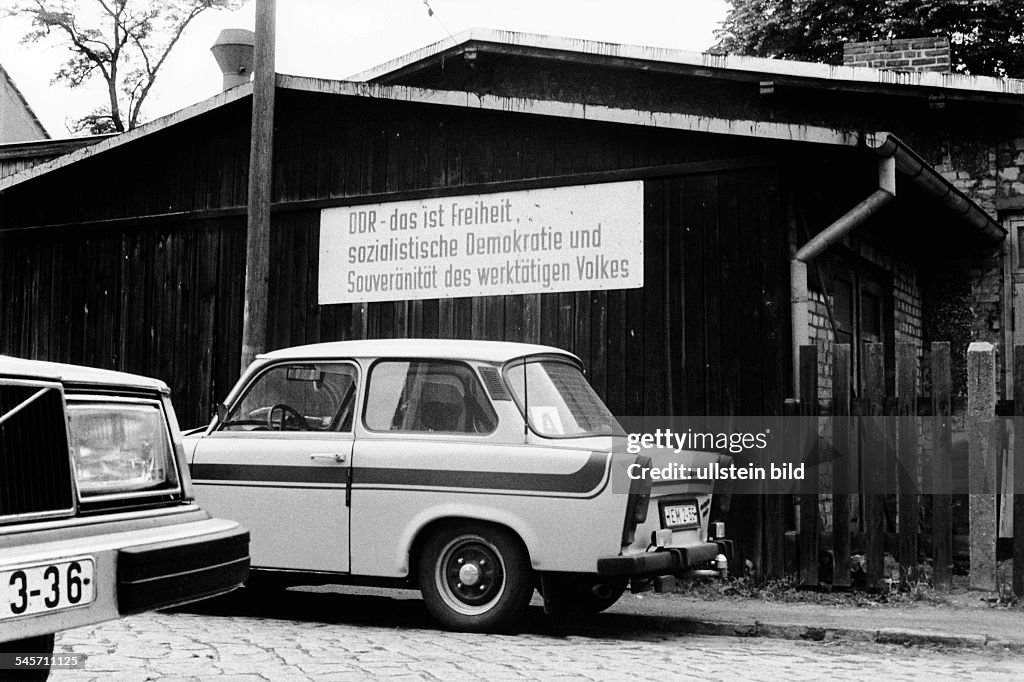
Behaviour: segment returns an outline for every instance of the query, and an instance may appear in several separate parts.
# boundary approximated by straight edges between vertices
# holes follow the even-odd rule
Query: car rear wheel
[[[532,572],[526,550],[516,536],[507,530],[490,525],[465,523],[447,526],[432,535],[423,546],[418,568],[419,585],[429,612],[444,628],[471,632],[504,631],[513,627],[526,611],[533,591]]]
[[[53,633],[24,639],[6,642],[0,642],[0,653],[7,654],[20,654],[52,656],[54,649],[55,637]],[[5,673],[11,677],[0,676],[0,679],[30,680],[35,681],[48,679],[50,671],[48,666],[44,669],[9,670]]]

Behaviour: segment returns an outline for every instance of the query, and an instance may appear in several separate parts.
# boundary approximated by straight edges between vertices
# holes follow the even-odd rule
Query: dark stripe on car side
[[[347,484],[348,468],[337,466],[291,466],[199,463],[193,465],[191,469],[192,478],[196,481],[274,482],[289,483],[326,483]]]
[[[352,468],[353,486],[357,488],[379,486],[448,488],[502,490],[515,490],[529,492],[582,494],[593,491],[604,481],[609,454],[592,452],[584,465],[576,471],[564,474],[395,468]],[[306,483],[345,483],[348,472],[348,467],[318,467],[199,463],[192,466],[192,475],[195,482],[214,481]]]
[[[577,471],[565,474],[553,474],[518,472],[457,471],[437,469],[372,468],[353,468],[353,485],[357,487],[380,485],[442,487],[503,490],[520,490],[532,492],[561,493],[587,493],[599,486],[603,482],[608,454],[592,452],[584,465]]]

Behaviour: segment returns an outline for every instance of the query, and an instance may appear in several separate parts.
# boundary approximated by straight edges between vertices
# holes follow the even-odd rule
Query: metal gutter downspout
[[[1001,244],[1007,232],[982,209],[933,168],[896,136],[886,133],[877,133],[872,137],[868,137],[867,143],[879,157],[895,159],[897,170],[910,181],[962,219],[967,225],[977,231],[983,240],[994,246]]]
[[[955,214],[984,242],[994,247],[1000,245],[1006,237],[1006,230],[996,222],[982,209],[933,168],[897,137],[889,133],[879,132],[865,136],[864,143],[879,157],[879,188],[867,198],[810,240],[797,251],[791,262],[791,304],[794,395],[799,394],[799,346],[809,343],[809,293],[807,283],[807,263],[861,224],[895,197],[895,177],[897,169],[908,180]]]
[[[790,271],[791,279],[791,307],[794,395],[799,395],[799,347],[809,343],[809,309],[810,299],[807,278],[807,264],[831,246],[862,224],[895,197],[896,186],[896,158],[890,155],[878,159],[878,189],[811,239],[798,250],[791,261]]]

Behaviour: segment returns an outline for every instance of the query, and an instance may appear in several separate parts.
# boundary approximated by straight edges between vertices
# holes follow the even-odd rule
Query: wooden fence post
[[[972,589],[995,590],[997,526],[996,521],[996,470],[1000,443],[994,433],[996,396],[995,389],[995,352],[992,344],[984,342],[972,342],[968,350],[969,493],[970,537],[970,575],[969,584]]]
[[[1013,455],[1014,459],[1013,504],[1013,569],[1012,588],[1015,595],[1024,598],[1024,346],[1016,346],[1014,357],[1014,442]]]
[[[896,361],[898,410],[898,464],[897,471],[898,491],[898,520],[899,526],[898,559],[901,569],[901,582],[916,583],[918,576],[918,496],[920,489],[918,485],[917,426],[917,381],[918,359],[915,345],[901,342],[897,347]]]
[[[832,462],[833,500],[833,586],[849,587],[851,583],[850,562],[851,539],[850,528],[850,499],[851,481],[856,481],[857,446],[852,436],[850,412],[852,351],[850,344],[834,344],[833,349],[833,401],[832,432],[833,446],[840,456]]]
[[[802,430],[801,447],[805,472],[800,488],[800,531],[799,536],[801,584],[808,586],[818,586],[819,529],[818,524],[819,513],[817,451],[818,382],[817,363],[817,346],[807,345],[799,348],[800,366],[800,408]]]
[[[865,383],[868,406],[864,420],[865,432],[862,447],[862,469],[864,473],[864,527],[866,538],[867,586],[870,590],[879,587],[884,574],[885,508],[886,471],[887,463],[884,423],[885,383],[884,358],[885,352],[884,345],[879,343],[868,344],[865,366]]]
[[[937,589],[950,589],[952,585],[952,459],[951,352],[950,342],[933,342],[931,346],[932,352],[931,366],[932,382],[932,437],[933,449],[930,462],[934,492],[932,499],[932,525],[933,581]]]
[[[791,492],[768,495],[765,502],[765,556],[766,574],[772,577],[782,577],[788,574],[786,537],[789,527],[789,513],[793,506],[793,496]],[[774,433],[771,442],[774,448],[779,447],[778,456],[786,456],[799,448],[799,435],[795,436],[794,424],[799,423],[799,405],[797,400],[788,399],[784,401],[780,433]]]

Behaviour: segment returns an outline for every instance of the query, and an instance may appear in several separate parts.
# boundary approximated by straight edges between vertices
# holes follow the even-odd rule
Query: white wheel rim
[[[440,551],[434,570],[435,586],[444,604],[450,609],[462,615],[475,616],[487,613],[501,600],[506,588],[506,569],[504,559],[495,545],[479,535],[459,535],[451,540]]]

